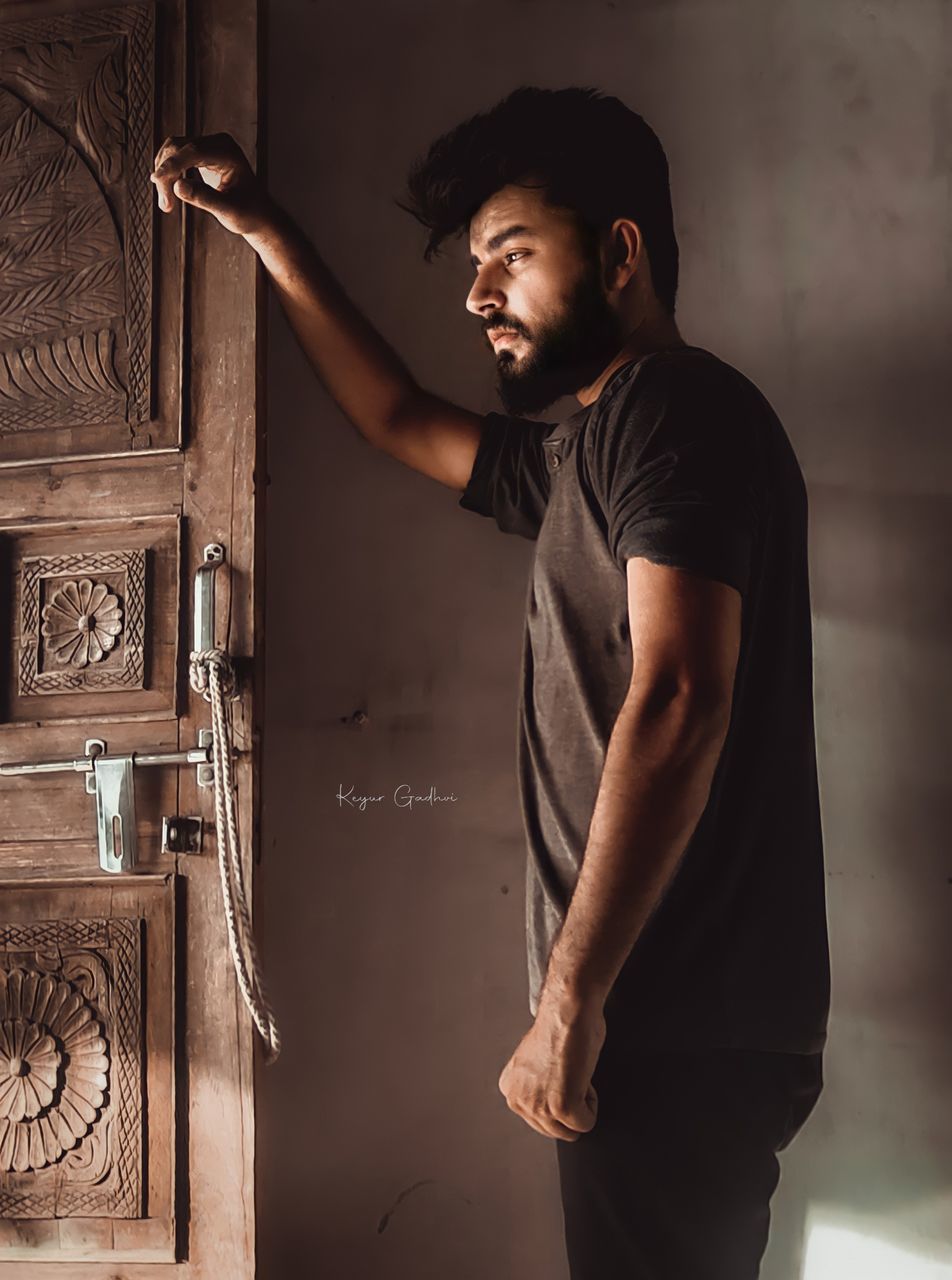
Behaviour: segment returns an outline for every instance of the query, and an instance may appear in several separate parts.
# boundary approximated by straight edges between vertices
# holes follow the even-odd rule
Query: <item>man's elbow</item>
[[[731,702],[722,692],[701,684],[671,679],[653,681],[648,684],[632,681],[622,711],[634,728],[635,733],[645,741],[656,731],[667,742],[669,752],[680,757],[708,753],[719,756],[729,730],[732,709]]]

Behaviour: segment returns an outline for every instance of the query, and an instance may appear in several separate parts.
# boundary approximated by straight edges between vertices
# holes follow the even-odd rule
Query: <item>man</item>
[[[776,415],[752,382],[709,352],[686,344],[674,319],[679,261],[664,151],[642,117],[591,89],[523,89],[437,140],[411,171],[405,208],[429,229],[428,260],[448,236],[468,231],[474,280],[466,302],[493,353],[503,413],[472,414],[423,389],[349,299],[311,245],[261,188],[229,136],[167,140],[155,159],[160,206],[171,210],[174,196],[211,213],[256,249],[317,376],[370,443],[461,493],[460,504],[535,542],[526,618],[518,761],[527,842],[527,933],[532,1024],[501,1073],[499,1085],[510,1108],[538,1133],[556,1138],[567,1248],[572,1280],[751,1280],[759,1274],[782,1151],[806,1120],[821,1092],[830,980],[813,710],[806,492],[796,456]],[[554,424],[526,418],[573,394],[582,408]],[[218,174],[218,189],[182,176],[199,165]]]

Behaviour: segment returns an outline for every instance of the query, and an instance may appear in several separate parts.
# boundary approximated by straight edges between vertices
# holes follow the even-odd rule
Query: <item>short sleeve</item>
[[[543,443],[554,425],[492,412],[484,415],[481,436],[469,481],[459,500],[459,506],[484,516],[492,517],[501,531],[535,539],[544,516],[549,494],[549,480]]]
[[[763,492],[759,449],[755,441],[750,403],[731,367],[709,356],[667,353],[645,363],[617,389],[597,419],[592,449],[593,483],[602,503],[610,552],[622,573],[629,558],[643,556],[653,562],[683,568],[725,583],[746,596]]]

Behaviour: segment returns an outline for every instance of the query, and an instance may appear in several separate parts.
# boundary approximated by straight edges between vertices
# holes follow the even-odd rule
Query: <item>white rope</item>
[[[237,978],[242,995],[265,1045],[265,1061],[270,1064],[280,1054],[280,1035],[269,1001],[253,935],[243,877],[234,788],[230,718],[225,699],[233,701],[238,697],[234,671],[229,655],[224,650],[208,649],[190,652],[189,684],[211,705],[218,857],[227,930]]]

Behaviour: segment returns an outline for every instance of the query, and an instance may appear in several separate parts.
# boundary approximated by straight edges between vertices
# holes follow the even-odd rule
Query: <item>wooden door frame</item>
[[[264,680],[265,355],[266,278],[250,246],[203,213],[188,209],[186,246],[188,327],[184,505],[186,563],[194,569],[207,542],[219,539],[224,511],[229,507],[233,518],[226,550],[229,568],[219,606],[220,643],[227,639],[243,694],[233,705],[239,812],[246,885],[252,886],[260,849],[260,765]],[[188,1225],[188,1275],[216,1280],[225,1275],[251,1280],[255,1274],[255,1069],[260,1060],[253,1024],[237,987],[225,927],[216,859],[202,858],[190,864],[182,885],[189,896],[190,934],[179,954],[185,961],[179,1009],[192,1039],[181,1047],[189,1096],[179,1100],[177,1129],[188,1140],[188,1205],[182,1207]],[[188,0],[187,45],[191,68],[186,134],[230,131],[256,168],[260,155],[261,46],[258,0]],[[181,747],[194,743],[207,722],[208,705],[193,695],[189,715],[180,718]],[[218,1229],[204,1238],[202,1223],[223,1215],[223,1170],[231,1171],[232,1230],[226,1239]],[[200,797],[194,774],[182,772],[182,813],[207,813],[211,797]],[[213,1008],[218,1016],[209,1036],[202,1024],[202,1011]],[[208,1256],[202,1238],[214,1245]]]

